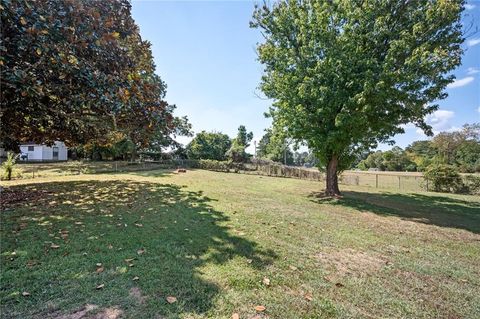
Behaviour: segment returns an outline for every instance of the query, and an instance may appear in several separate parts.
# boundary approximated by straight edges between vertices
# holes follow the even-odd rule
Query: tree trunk
[[[326,187],[325,194],[328,196],[337,196],[341,195],[338,185],[338,176],[337,172],[338,162],[338,157],[334,154],[330,159],[330,160],[327,166],[326,175]]]

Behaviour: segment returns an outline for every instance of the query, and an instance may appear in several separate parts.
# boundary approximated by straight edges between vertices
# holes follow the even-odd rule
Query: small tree
[[[232,143],[228,135],[218,132],[209,132],[203,131],[196,134],[192,141],[187,145],[186,150],[189,159],[205,159],[216,160],[221,161],[226,159],[226,153],[229,149]]]
[[[7,155],[7,157],[6,161],[2,163],[1,167],[3,171],[3,175],[4,179],[9,180],[11,180],[12,176],[12,174],[14,170],[18,156],[11,152],[10,151]]]
[[[233,139],[232,144],[226,155],[234,162],[244,162],[248,160],[248,155],[246,152],[246,148],[251,144],[249,144],[253,138],[253,133],[251,132],[247,133],[247,131],[244,125],[240,125],[238,129],[237,138]]]

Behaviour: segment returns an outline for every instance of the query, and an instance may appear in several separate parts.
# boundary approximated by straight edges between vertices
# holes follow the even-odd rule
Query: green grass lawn
[[[318,194],[324,185],[312,181],[199,171],[181,174],[159,171],[112,175],[78,175],[3,182],[1,221],[1,264],[0,293],[2,318],[231,318],[234,313],[246,318],[480,318],[480,197],[458,195],[390,193],[368,188],[344,187],[345,198],[336,200],[323,199]],[[256,312],[255,306],[265,306],[264,312]]]

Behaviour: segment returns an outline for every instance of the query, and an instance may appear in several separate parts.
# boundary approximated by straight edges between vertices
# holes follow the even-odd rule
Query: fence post
[[[375,183],[376,186],[374,187],[378,188],[378,174],[375,174],[376,180],[376,185]]]
[[[399,190],[401,190],[401,176],[398,176],[398,182]]]

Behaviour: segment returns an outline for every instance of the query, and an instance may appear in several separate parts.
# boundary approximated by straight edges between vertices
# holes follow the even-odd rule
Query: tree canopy
[[[14,149],[21,141],[34,141],[40,143],[51,143],[56,140],[63,140],[69,145],[84,144],[96,139],[99,143],[110,142],[115,137],[127,138],[138,147],[147,146],[149,139],[155,131],[167,136],[176,129],[172,112],[175,107],[164,101],[166,85],[156,74],[149,42],[141,39],[138,28],[131,15],[131,3],[127,0],[86,0],[82,1],[68,0],[46,1],[16,0],[11,1],[1,0],[1,11],[2,33],[0,41],[0,60],[2,84],[1,107],[0,117],[2,124],[0,135],[4,147]]]
[[[226,153],[230,148],[232,143],[228,135],[218,132],[209,132],[203,131],[196,134],[192,141],[187,145],[187,154],[190,159],[208,159],[221,161],[226,159]]]
[[[323,165],[327,167],[327,195],[339,195],[337,174],[354,160],[356,153],[375,146],[380,142],[388,142],[394,134],[403,132],[402,124],[413,123],[429,134],[433,133],[423,118],[438,108],[434,101],[447,97],[444,88],[455,78],[449,72],[461,63],[463,39],[460,18],[464,0],[448,1],[350,1],[291,0],[275,2],[271,5],[256,6],[250,26],[260,29],[265,39],[258,47],[259,60],[265,67],[260,87],[267,97],[274,100],[270,113],[275,125],[285,130],[290,137],[304,141]]]

